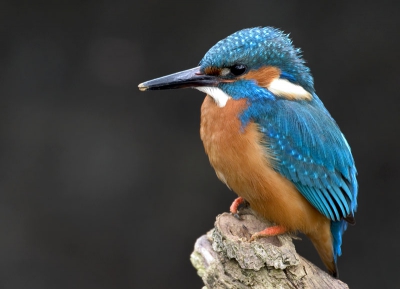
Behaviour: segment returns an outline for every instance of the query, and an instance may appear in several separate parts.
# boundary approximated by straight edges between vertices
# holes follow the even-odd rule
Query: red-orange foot
[[[237,214],[239,205],[243,203],[245,200],[241,197],[237,197],[239,198],[236,198],[233,202],[230,207],[230,212],[233,214]]]
[[[251,236],[250,242],[262,237],[266,237],[279,235],[284,233],[288,230],[282,226],[272,226],[274,227],[269,227],[262,231],[256,233]]]
[[[230,211],[233,216],[238,219],[240,219],[240,217],[238,213],[238,209],[239,205],[245,202],[245,200],[241,197],[237,197],[239,198],[236,198],[233,202],[230,207]]]

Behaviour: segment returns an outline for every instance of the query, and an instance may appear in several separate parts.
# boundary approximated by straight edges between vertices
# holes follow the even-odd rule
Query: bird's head
[[[300,54],[300,50],[293,47],[291,40],[288,36],[279,30],[271,27],[252,28],[239,31],[218,42],[208,51],[200,62],[199,66],[191,69],[145,82],[139,85],[139,89],[143,91],[148,90],[174,89],[181,88],[195,88],[212,96],[219,106],[223,107],[229,98],[247,98],[251,100],[262,98],[276,99],[281,97],[296,100],[311,100],[314,92],[313,79]]]

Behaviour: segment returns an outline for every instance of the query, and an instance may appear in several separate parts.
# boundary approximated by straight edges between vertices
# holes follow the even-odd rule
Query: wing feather
[[[260,113],[254,118],[265,136],[267,150],[273,154],[274,164],[274,169],[290,180],[310,203],[323,214],[333,221],[338,221],[354,213],[357,205],[356,199],[357,191],[356,171],[349,145],[335,122],[324,107],[320,108],[322,104],[319,100],[314,102],[300,101],[279,100],[274,102],[269,110],[276,113]]]

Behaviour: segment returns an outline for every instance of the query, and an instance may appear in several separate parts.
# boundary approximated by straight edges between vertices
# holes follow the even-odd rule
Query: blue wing
[[[350,148],[336,123],[331,117],[315,94],[312,102],[302,101],[276,100],[267,111],[271,113],[260,114],[255,120],[266,137],[266,147],[275,160],[274,169],[291,181],[305,198],[326,217],[333,221],[339,221],[353,214],[357,206],[357,189],[356,170]]]

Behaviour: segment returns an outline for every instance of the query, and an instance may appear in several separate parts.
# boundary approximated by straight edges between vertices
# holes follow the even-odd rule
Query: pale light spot
[[[206,236],[204,236],[198,239],[197,240],[195,244],[195,251],[196,253],[200,253],[206,262],[207,266],[211,266],[216,260],[212,254],[206,248],[202,243],[204,239],[202,238]],[[192,254],[192,256],[195,256],[195,254]]]
[[[227,102],[231,97],[220,89],[221,88],[215,87],[196,87],[194,88],[205,93],[211,96],[219,107],[225,107],[225,106]]]
[[[277,78],[272,81],[267,87],[271,92],[277,96],[285,97],[285,98],[293,100],[295,99],[298,100],[310,100],[312,99],[312,95],[301,86],[292,83],[286,79]]]
[[[351,151],[351,149],[343,133],[341,133],[343,139],[349,151]]]
[[[229,74],[230,73],[230,69],[228,68],[223,68],[220,73],[221,76],[225,76]]]

